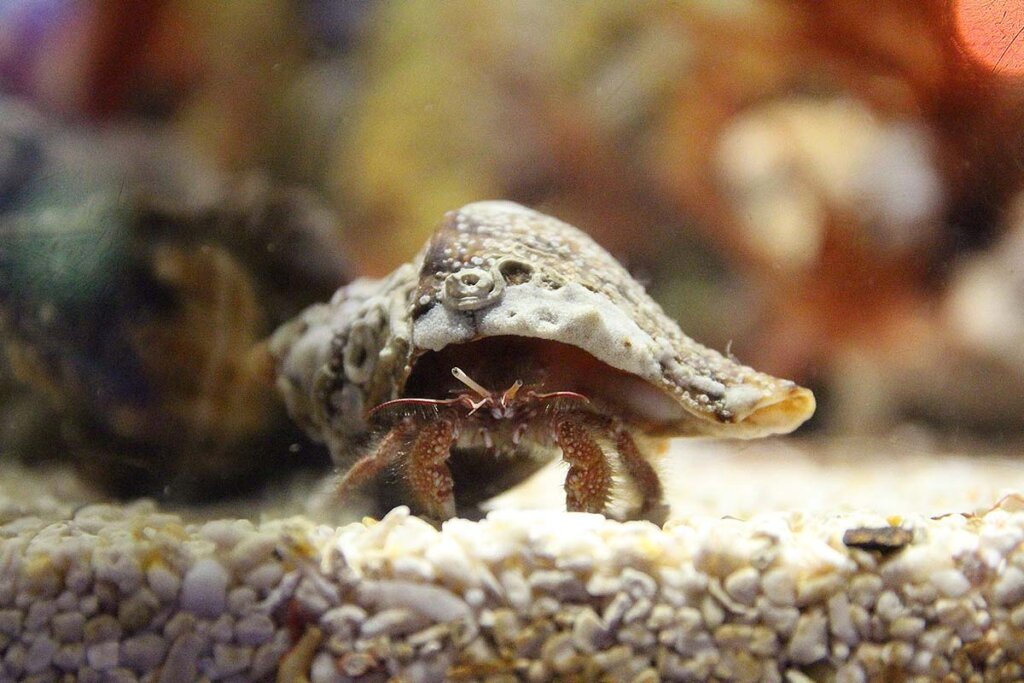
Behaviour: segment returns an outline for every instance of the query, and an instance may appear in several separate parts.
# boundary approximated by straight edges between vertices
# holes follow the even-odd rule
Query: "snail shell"
[[[614,258],[585,234],[566,223],[511,202],[485,200],[448,213],[424,249],[412,261],[381,280],[360,280],[338,291],[330,303],[312,307],[276,333],[270,346],[278,361],[280,387],[293,416],[314,435],[326,441],[338,458],[367,431],[365,413],[379,403],[402,396],[419,359],[432,352],[495,337],[543,339],[578,348],[629,379],[619,397],[622,409],[648,433],[658,435],[716,435],[749,438],[792,431],[813,413],[815,404],[811,391],[749,368],[691,340]]]

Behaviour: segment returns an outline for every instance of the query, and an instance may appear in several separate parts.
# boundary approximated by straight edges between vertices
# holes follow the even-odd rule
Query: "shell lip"
[[[743,412],[737,414],[733,421],[720,424],[718,428],[712,430],[716,435],[743,439],[774,435],[789,434],[813,416],[816,408],[816,400],[811,390],[788,381],[781,382],[779,387],[765,396]]]
[[[552,292],[539,287],[533,279],[521,285],[506,287],[499,300],[478,310],[459,310],[452,305],[436,306],[413,322],[412,339],[414,349],[438,351],[450,345],[503,336],[538,339],[563,343],[585,352],[612,368],[635,377],[668,400],[649,402],[650,396],[631,398],[638,415],[647,414],[650,430],[664,436],[703,435],[743,438],[789,433],[810,417],[815,408],[812,392],[788,381],[779,380],[745,368],[738,378],[697,384],[692,376],[687,382],[671,382],[658,360],[661,351],[658,342],[622,310],[577,284],[567,284]],[[705,406],[692,399],[695,394],[708,394],[713,400]],[[658,406],[671,402],[673,411]],[[622,389],[619,395],[632,393]]]

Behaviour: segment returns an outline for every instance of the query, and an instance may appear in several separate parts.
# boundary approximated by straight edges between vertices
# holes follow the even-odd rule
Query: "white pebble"
[[[866,683],[867,679],[863,670],[858,663],[852,662],[839,667],[836,672],[835,683]]]
[[[118,664],[119,650],[119,645],[117,641],[108,641],[89,646],[86,651],[86,658],[90,667],[102,671],[116,667]]]
[[[146,633],[134,636],[125,640],[121,647],[121,664],[130,668],[139,673],[155,670],[162,660],[167,650],[167,642],[157,634]]]
[[[757,597],[760,580],[760,573],[752,567],[745,567],[732,572],[725,580],[723,586],[729,597],[745,605],[752,605]]]
[[[199,529],[199,536],[214,543],[220,551],[231,549],[244,538],[252,533],[252,524],[246,520],[235,520],[221,519],[207,522]]]
[[[819,612],[813,612],[802,615],[799,619],[788,647],[788,654],[795,663],[803,665],[810,664],[825,658],[828,654],[827,639],[827,618]]]
[[[710,595],[705,595],[701,601],[700,608],[704,621],[708,628],[712,629],[716,628],[723,623],[726,615],[722,605]]]
[[[591,595],[600,597],[603,596],[614,595],[622,590],[622,584],[618,577],[614,577],[601,574],[595,574],[588,582],[586,586],[587,592]]]
[[[196,619],[193,615],[179,611],[172,616],[165,625],[164,630],[164,636],[170,640],[175,640],[183,634],[194,632],[196,629]]]
[[[851,605],[845,593],[837,593],[828,600],[828,613],[831,632],[839,639],[848,645],[852,646],[857,644],[859,637],[851,615]]]
[[[320,624],[327,634],[341,633],[346,637],[352,637],[353,629],[367,619],[367,612],[357,605],[351,604],[346,604],[339,607],[333,608],[322,615],[320,619]]]
[[[542,649],[542,657],[546,665],[556,672],[563,674],[571,673],[580,659],[572,644],[572,637],[570,633],[563,632],[551,637],[545,642]]]
[[[50,638],[46,636],[41,636],[36,638],[27,651],[24,666],[26,673],[31,674],[39,673],[48,668],[57,649],[56,643]]]
[[[280,583],[284,574],[284,569],[278,562],[267,562],[256,567],[247,574],[244,579],[245,583],[257,590],[266,593],[270,591]]]
[[[272,641],[260,646],[254,653],[249,674],[253,680],[260,680],[276,669],[281,659],[290,648],[291,644],[287,632],[279,632]]]
[[[240,644],[250,646],[258,646],[270,641],[274,634],[275,626],[269,616],[261,614],[251,614],[238,621],[235,625],[235,639]]]
[[[93,560],[93,567],[96,579],[111,582],[117,586],[122,595],[128,595],[134,593],[141,585],[143,578],[143,574],[139,561],[134,552],[134,547],[126,544],[107,547],[99,547],[94,551]]]
[[[526,609],[529,605],[531,601],[532,595],[531,591],[522,573],[516,569],[507,569],[501,573],[499,580],[503,588],[510,605],[516,609],[521,611]]]
[[[439,541],[430,545],[425,554],[426,559],[430,562],[441,579],[460,587],[470,587],[479,584],[472,564],[461,546],[451,538],[443,536]]]
[[[872,574],[861,574],[856,576],[851,580],[849,592],[853,603],[865,608],[869,609],[875,605],[876,601],[883,590],[884,584],[880,576]]]
[[[116,641],[121,637],[122,631],[121,626],[113,616],[108,614],[100,614],[88,620],[84,626],[84,639],[87,644],[93,644],[105,641]]]
[[[789,571],[780,567],[770,570],[763,575],[761,583],[764,595],[773,603],[778,606],[789,607],[794,605],[796,600],[796,583]]]
[[[364,638],[371,638],[381,635],[394,636],[407,634],[426,627],[430,622],[426,618],[407,609],[397,608],[384,610],[373,615],[363,623],[360,635]]]
[[[652,577],[637,570],[631,567],[626,567],[620,576],[621,585],[625,591],[631,595],[634,599],[645,598],[651,599],[655,595],[657,588],[657,584]]]
[[[381,608],[403,607],[440,622],[451,621],[470,616],[472,612],[467,604],[455,594],[441,587],[402,581],[386,581],[367,581],[358,587],[358,593],[361,601],[374,604]]]
[[[85,593],[92,586],[93,578],[91,568],[80,565],[74,565],[68,569],[65,578],[65,585],[69,591],[77,595]]]
[[[3,655],[4,672],[8,674],[20,674],[23,670],[27,652],[25,647],[21,642],[16,642],[8,647]]]
[[[486,595],[481,587],[475,587],[467,590],[464,596],[465,602],[470,606],[474,608],[479,608],[486,602]]]
[[[401,556],[394,559],[392,563],[392,572],[395,578],[414,580],[425,582],[434,580],[435,574],[433,565],[422,557],[412,556]]]
[[[63,612],[70,611],[74,609],[78,602],[78,598],[74,593],[69,590],[65,590],[59,595],[55,601],[55,603],[58,609]]]
[[[254,607],[257,601],[256,591],[251,586],[240,586],[231,590],[228,595],[228,606],[230,611],[233,615],[238,616],[249,613]]]
[[[227,645],[219,643],[214,646],[214,663],[218,676],[223,678],[240,672],[246,669],[250,664],[252,657],[252,652],[249,648]]]
[[[0,611],[0,634],[11,636],[19,636],[22,630],[23,618],[23,614],[20,610],[14,609],[5,609]]]
[[[970,588],[970,583],[962,573],[954,569],[946,569],[935,572],[930,579],[940,593],[948,597],[954,598],[963,596]]]
[[[922,618],[908,615],[897,618],[890,626],[889,633],[891,637],[910,642],[914,642],[924,631],[926,623]]]
[[[1024,605],[1021,605],[1013,610],[1010,616],[1011,623],[1018,629],[1024,629]]]
[[[624,624],[632,624],[646,618],[653,608],[653,602],[646,598],[641,598],[634,603],[626,612],[623,616],[622,620]]]
[[[78,670],[85,661],[85,646],[79,643],[75,643],[62,646],[54,655],[52,659],[52,664],[62,671],[70,672]]]
[[[632,604],[632,600],[629,595],[624,592],[616,595],[610,603],[606,606],[601,618],[606,628],[613,629],[617,628],[621,622],[624,616]]]
[[[203,645],[202,639],[196,633],[186,633],[178,637],[171,646],[157,679],[158,683],[174,683],[178,681],[190,681],[196,679],[198,658]]]
[[[583,585],[575,575],[567,571],[549,570],[541,570],[533,572],[527,582],[532,590],[553,595],[562,601],[571,601],[576,602],[586,599],[587,594]]]
[[[879,596],[876,606],[876,612],[881,618],[887,622],[891,622],[903,615],[906,610],[899,598],[894,591],[886,590]]]
[[[234,620],[230,614],[223,614],[216,619],[210,627],[209,631],[209,635],[212,640],[221,643],[225,643],[230,641],[234,634]]]
[[[273,552],[280,542],[277,536],[264,533],[257,533],[248,536],[242,540],[234,547],[229,556],[229,563],[236,571],[245,572],[250,570],[270,559]]]
[[[1024,600],[1024,571],[1015,565],[1010,565],[996,581],[993,586],[993,598],[996,604],[1003,606],[1013,606]]]
[[[842,588],[845,577],[839,573],[833,572],[805,580],[797,586],[797,604],[802,605],[807,605],[814,602],[825,601]]]
[[[227,588],[229,577],[227,570],[218,562],[211,558],[203,558],[196,562],[186,573],[182,583],[180,601],[182,609],[202,617],[216,617],[225,611],[226,605]]]
[[[181,583],[181,579],[164,564],[161,562],[154,562],[147,570],[146,575],[146,579],[150,588],[159,599],[164,602],[170,602],[177,598]]]
[[[75,642],[82,640],[85,621],[85,616],[77,612],[67,612],[55,616],[51,625],[54,636],[61,642]]]
[[[334,658],[328,652],[320,652],[314,659],[311,667],[310,676],[311,683],[343,683],[344,680],[338,668]]]
[[[24,628],[28,631],[33,632],[41,630],[56,614],[58,610],[55,600],[37,600],[30,605],[25,618]]]

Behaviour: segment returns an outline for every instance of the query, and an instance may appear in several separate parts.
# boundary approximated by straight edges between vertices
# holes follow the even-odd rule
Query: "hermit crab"
[[[331,486],[339,502],[366,485],[377,484],[382,507],[403,501],[428,518],[445,519],[514,484],[557,456],[569,465],[564,485],[567,509],[606,514],[612,499],[628,501],[622,516],[661,519],[666,509],[656,463],[660,440],[680,435],[716,435],[746,438],[792,431],[812,414],[815,404],[810,390],[750,369],[689,339],[617,261],[581,231],[561,221],[511,202],[486,200],[450,212],[415,259],[381,280],[358,280],[338,291],[329,303],[311,307],[272,336],[269,348],[276,361],[278,383],[292,416],[314,436],[327,444],[337,464],[346,469]]]

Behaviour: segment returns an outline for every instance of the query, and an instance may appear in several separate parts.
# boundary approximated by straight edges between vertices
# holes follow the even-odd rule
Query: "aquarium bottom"
[[[246,518],[224,517],[225,509],[167,511],[148,501],[119,505],[103,504],[61,470],[37,472],[6,464],[0,471],[0,681],[385,681],[486,680],[727,681],[1024,680],[1024,500],[1004,491],[1020,483],[1022,468],[1012,461],[983,457],[921,460],[898,478],[903,462],[880,454],[773,446],[686,445],[669,453],[686,462],[667,477],[672,491],[684,481],[691,492],[665,527],[541,509],[515,510],[507,497],[483,521],[451,520],[439,530],[398,508],[382,518],[332,527],[251,502]],[[765,510],[748,498],[735,517],[719,509],[732,495],[711,493],[760,486]],[[549,473],[522,491],[521,503],[558,497]],[[934,499],[952,506],[944,515],[928,509],[928,467],[934,478]],[[889,489],[858,510],[862,488],[883,485]],[[825,493],[843,476],[849,484],[826,508]],[[788,489],[790,510],[773,509]],[[889,508],[901,500],[908,505],[901,514]]]

